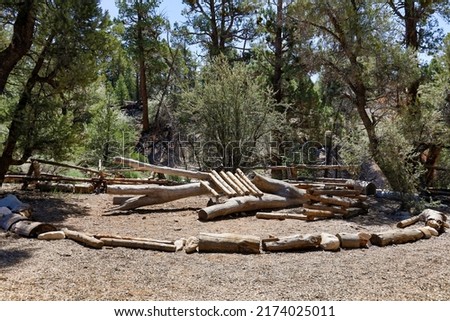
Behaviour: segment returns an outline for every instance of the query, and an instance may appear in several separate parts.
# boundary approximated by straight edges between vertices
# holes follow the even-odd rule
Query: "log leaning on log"
[[[218,234],[208,233],[200,233],[198,239],[198,252],[218,252],[231,253],[254,254],[260,254],[260,238],[255,236],[247,235],[242,235],[231,233]]]
[[[138,186],[129,187],[111,186],[108,189],[108,193],[117,194],[134,194],[138,193],[142,195],[128,199],[122,204],[109,210],[111,211],[121,211],[139,208],[139,207],[164,203],[188,197],[197,196],[210,193],[209,189],[205,187],[202,183],[198,182],[199,183],[192,183],[183,185],[169,186],[149,185],[142,189]]]
[[[73,231],[66,228],[62,229],[66,237],[66,238],[71,239],[89,247],[97,249],[101,249],[103,247],[104,243],[104,242],[94,237],[84,233],[76,231]]]

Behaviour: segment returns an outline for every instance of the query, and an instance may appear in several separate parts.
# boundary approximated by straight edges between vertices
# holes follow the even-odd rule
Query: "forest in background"
[[[159,0],[118,0],[119,16],[113,20],[101,9],[97,0],[35,0],[13,1],[0,1],[0,184],[8,170],[24,163],[31,157],[65,160],[84,165],[111,164],[113,156],[131,157],[162,165],[195,167],[200,169],[249,167],[277,165],[317,164],[323,161],[323,150],[327,162],[351,165],[377,164],[393,191],[411,192],[431,186],[450,188],[450,38],[441,28],[443,21],[450,22],[450,5],[447,1],[403,0],[296,0],[183,0],[186,22],[172,25],[158,13]]]

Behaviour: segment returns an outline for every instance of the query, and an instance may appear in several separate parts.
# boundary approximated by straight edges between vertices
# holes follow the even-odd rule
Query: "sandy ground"
[[[371,246],[364,249],[342,250],[338,252],[313,251],[307,252],[265,253],[254,255],[211,253],[187,254],[183,251],[174,253],[122,248],[89,249],[71,240],[47,241],[25,238],[0,230],[0,300],[176,300],[309,300],[450,300],[450,238],[448,233],[429,239],[401,245],[383,247]],[[364,231],[373,232],[391,229],[402,218],[397,215],[398,204],[391,201],[372,199],[369,214],[346,220],[335,219],[312,222],[293,220],[276,221],[261,220],[251,215],[240,215],[210,222],[199,222],[196,211],[206,205],[208,197],[196,197],[144,208],[119,215],[105,215],[106,210],[112,208],[112,196],[105,194],[94,195],[58,194],[13,191],[15,195],[34,206],[33,220],[54,224],[58,228],[66,228],[91,233],[102,233],[173,240],[195,236],[201,232],[222,233],[228,232],[266,237],[270,235],[283,236],[316,232],[327,232],[331,233]],[[8,191],[0,190],[0,198]]]

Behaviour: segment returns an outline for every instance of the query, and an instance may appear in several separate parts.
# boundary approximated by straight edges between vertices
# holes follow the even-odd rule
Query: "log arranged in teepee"
[[[200,182],[196,183],[192,183],[183,185],[171,186],[147,185],[142,190],[140,186],[134,186],[130,188],[129,186],[108,186],[108,193],[117,194],[141,194],[141,196],[133,197],[125,200],[123,204],[113,208],[109,211],[120,211],[134,209],[144,206],[160,204],[188,197],[197,196],[210,193],[208,188],[207,188]]]
[[[321,238],[320,234],[306,234],[302,235],[296,235],[272,239],[262,240],[262,249],[266,251],[270,251],[274,252],[279,251],[308,250],[310,250],[319,248],[321,242]]]
[[[385,246],[395,244],[401,244],[410,242],[414,242],[423,238],[424,236],[423,232],[418,229],[396,229],[372,234],[372,236],[370,240],[373,245],[381,246]]]
[[[231,233],[218,234],[210,233],[200,233],[198,237],[198,252],[218,252],[231,253],[254,254],[260,254],[260,238],[255,236],[247,235],[242,235]]]

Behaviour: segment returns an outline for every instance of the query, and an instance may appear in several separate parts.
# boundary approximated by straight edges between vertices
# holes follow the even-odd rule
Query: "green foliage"
[[[182,94],[181,107],[178,113],[179,122],[184,125],[191,136],[199,137],[202,143],[200,151],[206,166],[214,166],[237,167],[253,161],[263,152],[260,145],[271,131],[279,129],[282,122],[282,116],[275,111],[275,106],[272,96],[272,92],[266,87],[261,79],[251,72],[249,68],[240,63],[230,66],[224,57],[213,58],[209,64],[202,69],[195,87]]]
[[[97,164],[100,159],[105,166],[111,165],[113,157],[118,155],[126,157],[132,153],[137,139],[137,131],[132,121],[122,113],[113,100],[108,102],[108,99],[100,99],[100,101],[92,106],[90,112],[92,117],[86,129],[87,142],[85,146],[85,151],[83,156],[86,161],[91,164]]]

